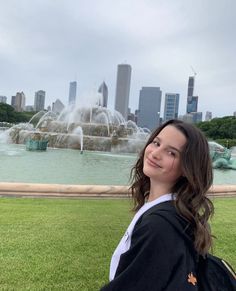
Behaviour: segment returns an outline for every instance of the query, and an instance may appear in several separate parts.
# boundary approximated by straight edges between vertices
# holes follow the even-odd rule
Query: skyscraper
[[[175,119],[178,117],[179,101],[179,94],[175,93],[166,93],[165,95],[165,99],[164,116],[164,121],[167,121],[171,119]]]
[[[117,70],[117,79],[116,86],[115,105],[115,110],[116,110],[122,114],[126,121],[128,116],[129,95],[130,91],[131,71],[131,66],[127,64],[119,64]]]
[[[186,113],[188,113],[197,112],[198,102],[198,96],[195,96],[193,95],[194,93],[195,77],[190,75],[188,83],[187,98],[187,104]]]
[[[187,113],[197,112],[198,106],[198,96],[188,96],[187,101]]]
[[[162,92],[159,87],[144,87],[140,90],[139,103],[139,108],[137,116],[137,125],[140,127],[147,128],[151,130],[155,128],[160,125],[160,118],[161,98]]]
[[[208,111],[206,111],[205,117],[205,121],[210,121],[212,118],[212,112]]]
[[[64,108],[65,107],[63,103],[58,99],[56,101],[52,103],[52,111],[55,113],[60,114]]]
[[[69,92],[69,105],[75,104],[76,102],[76,98],[77,86],[77,82],[75,81],[71,82],[70,81]]]
[[[7,101],[7,97],[5,96],[0,96],[0,103],[6,103]]]
[[[18,92],[17,91],[16,96],[12,96],[11,103],[11,104],[15,109],[17,112],[21,112],[25,110],[25,94],[22,92]]]
[[[107,107],[108,97],[108,89],[106,84],[105,83],[104,81],[100,86],[98,90],[99,94],[100,92],[102,96],[102,100],[99,100],[99,106],[106,107]]]
[[[42,90],[38,90],[40,91],[35,92],[34,105],[34,109],[35,111],[39,111],[44,110],[45,106],[45,98],[46,92]]]
[[[189,78],[188,85],[188,89],[187,96],[193,96],[194,90],[194,86],[195,80],[194,76],[190,76]]]

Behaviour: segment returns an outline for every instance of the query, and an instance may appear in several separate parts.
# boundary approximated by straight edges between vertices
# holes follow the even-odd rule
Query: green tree
[[[16,117],[15,113],[16,113],[13,107],[9,105],[4,103],[0,103],[0,120],[1,122],[5,122],[14,123],[15,121],[15,117]]]
[[[234,139],[236,136],[236,117],[232,116],[228,116],[220,118],[215,118],[210,121],[201,122],[196,125],[205,133],[207,137],[215,140],[218,139]]]
[[[5,103],[0,103],[0,122],[18,123],[23,122],[28,122],[31,118],[36,112],[16,112],[14,108],[11,106]]]

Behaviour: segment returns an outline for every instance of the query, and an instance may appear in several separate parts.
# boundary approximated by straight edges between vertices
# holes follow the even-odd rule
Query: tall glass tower
[[[98,90],[99,94],[100,92],[102,96],[102,100],[99,100],[99,105],[103,107],[107,107],[108,97],[108,88],[105,82],[103,82],[100,86]]]
[[[187,100],[187,105],[186,112],[188,113],[197,112],[198,104],[198,96],[195,96],[193,95],[194,93],[195,77],[190,75],[188,83]]]
[[[42,90],[38,90],[40,91],[35,92],[34,105],[34,109],[35,111],[39,111],[44,110],[45,106],[45,98],[46,92]]]
[[[175,93],[166,93],[165,95],[165,99],[164,116],[164,121],[167,121],[171,119],[175,119],[178,118],[179,100],[179,94]]]
[[[161,102],[161,98],[162,92],[159,87],[143,87],[140,91],[139,100],[139,109],[137,115],[137,125],[140,127],[145,128],[149,128],[147,129],[152,130],[155,128],[160,125],[160,116]]]
[[[69,105],[75,104],[76,102],[76,96],[77,86],[77,82],[75,81],[71,82],[70,81],[69,94]]]
[[[115,105],[115,110],[116,110],[122,114],[126,121],[127,120],[128,114],[129,95],[130,91],[131,71],[131,66],[128,64],[119,64],[117,70],[117,79],[116,86]]]

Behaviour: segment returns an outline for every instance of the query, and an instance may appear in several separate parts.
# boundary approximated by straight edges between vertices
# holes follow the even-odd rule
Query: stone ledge
[[[107,198],[128,198],[128,186],[101,185],[77,185],[55,184],[47,184],[25,183],[18,183],[0,182],[0,196],[29,197],[89,197],[100,198],[98,197]],[[214,185],[209,189],[208,193],[209,197],[236,197],[236,185]]]

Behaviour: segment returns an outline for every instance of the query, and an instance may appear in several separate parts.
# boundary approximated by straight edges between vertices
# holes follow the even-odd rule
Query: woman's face
[[[144,174],[150,178],[151,183],[154,182],[160,183],[166,185],[170,190],[177,180],[182,174],[181,163],[180,156],[184,146],[187,142],[186,138],[183,133],[170,124],[161,130],[161,131],[154,139],[145,149],[143,165],[143,170]]]

